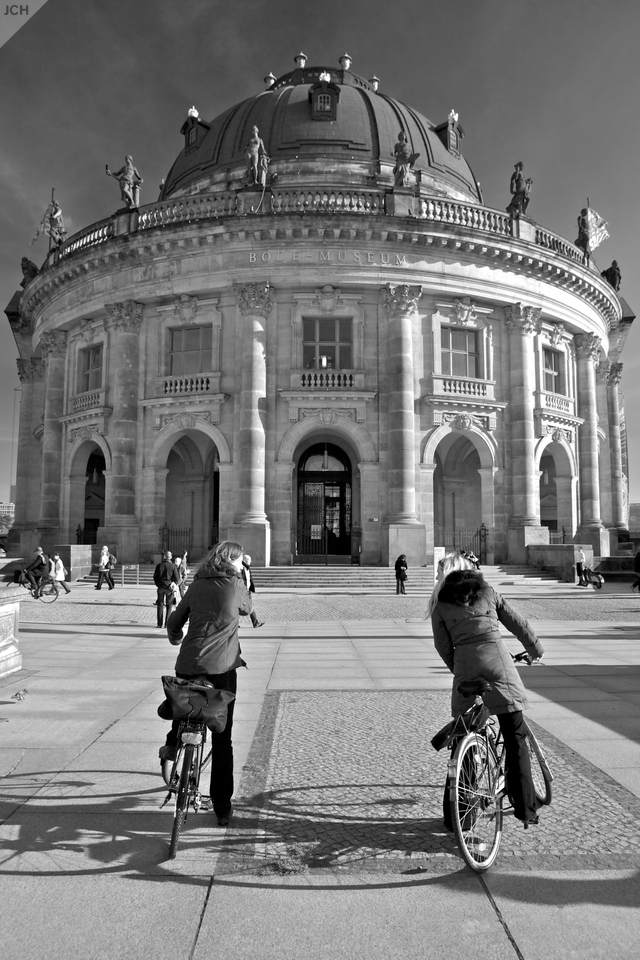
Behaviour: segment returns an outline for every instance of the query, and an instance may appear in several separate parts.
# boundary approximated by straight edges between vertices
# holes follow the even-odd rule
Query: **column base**
[[[510,527],[507,532],[507,562],[513,564],[528,564],[527,545],[549,545],[549,530],[546,526],[536,525],[526,526]]]
[[[426,537],[426,528],[423,524],[415,523],[384,523],[383,528],[382,562],[390,567],[394,565],[398,556],[402,554],[406,556],[410,572],[412,567],[425,565],[427,560]]]
[[[271,533],[269,521],[258,522],[258,523],[243,522],[231,524],[228,529],[228,539],[239,543],[243,546],[244,552],[250,555],[252,559],[252,566],[270,566]]]
[[[601,557],[608,557],[611,555],[610,542],[610,531],[603,527],[580,527],[574,540],[578,544],[592,545],[594,558]]]

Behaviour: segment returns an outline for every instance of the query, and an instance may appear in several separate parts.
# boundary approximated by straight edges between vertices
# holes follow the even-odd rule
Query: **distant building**
[[[15,515],[15,504],[13,503],[0,502],[0,515],[14,517]]]
[[[412,566],[430,561],[434,546],[470,546],[495,561],[523,562],[527,544],[549,542],[550,534],[592,544],[597,555],[607,555],[628,529],[618,394],[622,351],[634,314],[578,247],[540,226],[509,202],[507,186],[516,156],[495,155],[506,171],[503,209],[485,207],[479,185],[460,151],[462,131],[454,111],[437,125],[348,69],[349,65],[308,67],[300,56],[295,70],[269,82],[266,89],[207,123],[192,109],[182,125],[183,148],[169,172],[158,202],[122,210],[67,239],[6,309],[18,346],[22,385],[16,519],[23,554],[82,538],[112,544],[123,561],[149,560],[164,543],[200,557],[219,537],[240,540],[256,565],[341,560],[388,566],[403,552]]]

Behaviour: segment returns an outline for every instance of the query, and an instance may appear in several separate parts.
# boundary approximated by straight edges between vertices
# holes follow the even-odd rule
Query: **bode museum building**
[[[559,539],[593,545],[595,554],[607,557],[626,536],[628,505],[619,396],[621,353],[633,316],[610,280],[600,274],[584,249],[540,227],[526,214],[529,185],[517,163],[507,211],[488,208],[461,148],[462,129],[454,112],[435,124],[352,71],[347,54],[334,66],[309,66],[301,53],[292,72],[266,79],[266,88],[207,122],[192,107],[180,131],[184,142],[155,203],[139,203],[139,177],[130,157],[118,173],[123,205],[116,213],[55,244],[39,272],[33,269],[6,310],[18,347],[22,393],[15,525],[22,553],[78,541],[108,543],[122,562],[150,561],[165,544],[199,558],[217,539],[239,540],[257,565],[340,561],[389,566],[403,552],[412,566],[432,561],[434,546],[471,546],[490,562],[523,562],[527,546]],[[506,179],[516,158],[505,159]]]

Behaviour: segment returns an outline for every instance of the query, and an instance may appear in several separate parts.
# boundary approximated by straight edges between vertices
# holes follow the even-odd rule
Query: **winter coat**
[[[512,608],[507,601],[488,585],[479,571],[463,570],[450,573],[440,590],[437,603],[432,615],[432,625],[436,650],[454,675],[451,709],[454,716],[469,708],[474,700],[457,693],[456,686],[462,680],[487,679],[491,688],[484,696],[484,703],[493,715],[524,710],[527,705],[525,689],[500,633],[500,623],[518,638],[532,657],[541,657],[544,651],[529,623]]]
[[[241,576],[229,571],[211,571],[198,574],[175,610],[168,619],[167,627],[170,643],[182,646],[175,665],[176,672],[189,676],[225,673],[242,665],[238,635],[238,614],[249,615],[252,610],[252,602]],[[186,636],[182,640],[182,628],[188,620],[189,624]]]
[[[242,576],[244,581],[247,588],[250,593],[255,593],[255,585],[252,576],[251,569],[250,565],[243,562],[243,569]]]
[[[155,567],[153,580],[158,589],[171,590],[171,583],[179,583],[179,576],[177,568],[172,561],[167,560],[163,560]]]
[[[634,572],[640,574],[640,551],[638,551],[635,556],[633,568]]]
[[[406,574],[408,569],[408,565],[406,559],[402,559],[399,557],[395,562],[395,576],[397,580],[403,580],[402,573]]]
[[[62,582],[66,582],[68,573],[61,559],[56,560],[58,561],[51,561],[54,565],[54,571],[52,575],[55,581]]]

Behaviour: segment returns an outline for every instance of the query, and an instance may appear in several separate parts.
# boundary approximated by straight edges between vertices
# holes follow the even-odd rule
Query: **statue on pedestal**
[[[512,195],[512,199],[506,210],[513,217],[518,217],[525,214],[527,208],[529,203],[531,189],[533,181],[529,178],[525,180],[522,162],[517,162],[510,181],[510,191]]]
[[[418,158],[420,154],[413,154],[407,140],[407,136],[404,131],[400,131],[398,136],[399,138],[394,147],[393,154],[395,158],[395,165],[393,169],[394,179],[394,187],[405,187],[409,185],[409,172]]]
[[[621,273],[617,261],[613,259],[611,266],[602,271],[601,274],[609,283],[615,291],[619,291],[621,283]]]
[[[126,156],[125,160],[125,164],[118,172],[112,173],[108,165],[106,165],[106,174],[119,181],[121,193],[121,198],[127,207],[131,209],[138,208],[140,199],[140,185],[144,182],[137,170],[133,165],[132,156]]]
[[[267,153],[263,142],[259,135],[258,126],[253,126],[252,136],[245,149],[248,162],[247,176],[249,184],[264,188],[266,185],[266,178],[270,159]]]
[[[24,288],[33,279],[38,275],[39,269],[35,263],[26,257],[22,257],[21,263],[21,267],[23,275],[23,279],[20,285]]]

